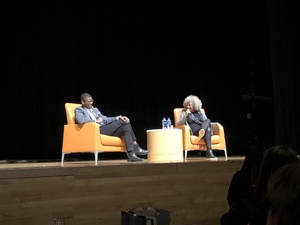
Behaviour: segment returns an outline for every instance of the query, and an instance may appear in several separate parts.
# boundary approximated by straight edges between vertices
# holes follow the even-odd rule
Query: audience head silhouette
[[[267,225],[298,225],[300,222],[300,162],[296,163],[293,163],[286,165],[279,169],[271,176],[268,184],[267,193],[267,201],[269,204],[269,211],[267,219]]]
[[[257,200],[260,200],[265,199],[266,195],[267,185],[269,179],[272,174],[279,168],[290,163],[297,162],[299,161],[297,154],[295,150],[287,146],[281,145],[277,145],[267,149],[264,153],[264,156],[259,175],[257,183],[256,191],[256,196]]]

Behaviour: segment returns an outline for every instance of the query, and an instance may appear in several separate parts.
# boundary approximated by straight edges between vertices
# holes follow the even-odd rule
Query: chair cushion
[[[113,146],[124,146],[125,144],[122,138],[101,134],[100,137],[102,145]]]
[[[196,145],[197,144],[205,144],[204,139],[204,138],[201,139],[199,143],[199,140],[198,136],[191,136],[191,143]],[[218,135],[213,135],[211,138],[211,144],[219,144],[220,142],[220,136]]]

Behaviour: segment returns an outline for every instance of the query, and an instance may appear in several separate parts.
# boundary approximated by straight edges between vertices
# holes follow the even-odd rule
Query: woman
[[[199,140],[204,137],[204,141],[207,147],[206,156],[207,160],[217,160],[212,151],[211,142],[212,131],[211,126],[211,121],[207,117],[202,109],[202,102],[197,96],[191,95],[184,99],[183,105],[184,109],[181,114],[179,119],[177,123],[178,126],[183,125],[188,125],[190,129],[192,135],[198,136]]]
[[[267,203],[267,186],[270,178],[273,173],[282,167],[289,164],[299,162],[297,154],[295,150],[287,146],[281,145],[277,145],[271,147],[267,149],[263,152],[263,158],[258,176],[254,188],[253,196],[243,199],[238,199],[233,201],[228,212],[221,219],[221,225],[266,225],[267,221],[268,206]]]

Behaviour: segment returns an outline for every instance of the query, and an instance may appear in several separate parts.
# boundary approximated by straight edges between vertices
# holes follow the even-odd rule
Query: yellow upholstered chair
[[[95,165],[99,164],[98,163],[98,152],[126,152],[126,147],[123,138],[111,136],[100,134],[100,128],[98,124],[94,123],[76,124],[75,121],[75,113],[74,111],[76,107],[81,106],[81,104],[70,103],[66,103],[65,108],[67,120],[67,124],[64,125],[63,138],[62,151],[61,164],[63,167],[64,158],[65,154],[74,153],[85,153],[87,152],[94,153],[95,157]]]
[[[176,108],[173,110],[174,116],[174,127],[182,129],[183,141],[184,159],[186,160],[188,151],[195,150],[206,151],[207,149],[203,137],[200,141],[198,137],[198,136],[191,135],[189,127],[186,125],[177,126],[177,121],[179,120],[181,112],[182,112],[183,108]],[[227,153],[225,137],[224,130],[223,126],[219,123],[215,122],[212,122],[212,126],[213,134],[211,140],[212,150],[223,150],[225,155],[225,159],[227,160]]]

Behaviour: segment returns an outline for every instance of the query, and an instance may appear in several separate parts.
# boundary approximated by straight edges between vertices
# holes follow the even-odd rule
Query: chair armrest
[[[220,123],[214,123],[214,126],[212,126],[213,131],[213,135],[219,135],[220,141],[217,145],[213,146],[213,149],[225,149],[226,151],[226,144],[224,128]],[[225,153],[225,156],[227,160],[227,153]]]
[[[182,130],[183,142],[183,144],[185,147],[186,143],[190,143],[191,141],[191,135],[189,127],[186,125],[182,125],[175,127]]]
[[[213,135],[221,135],[223,133],[224,135],[224,129],[222,125],[220,123],[216,122],[211,122],[212,127]]]
[[[70,124],[64,125],[63,150],[63,152],[68,152],[69,150],[76,151],[76,149],[80,150],[85,149],[89,149],[93,151],[95,150],[95,146],[98,146],[100,143],[100,128],[98,124],[94,123],[87,123],[83,124]]]

